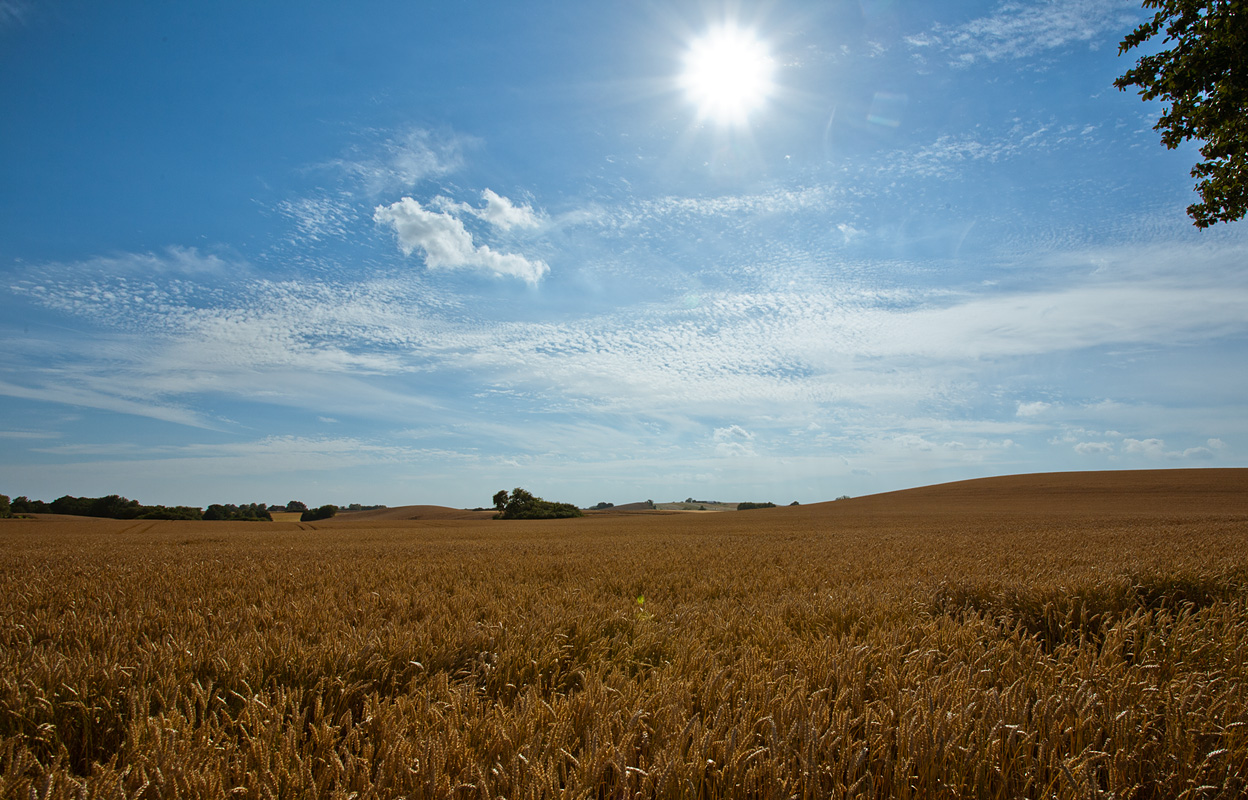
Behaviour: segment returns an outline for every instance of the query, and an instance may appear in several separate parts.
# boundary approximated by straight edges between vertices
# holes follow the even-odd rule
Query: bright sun
[[[727,125],[741,124],[768,99],[773,89],[772,77],[774,65],[767,47],[751,32],[732,26],[725,26],[713,30],[691,43],[686,55],[681,84],[703,117]]]

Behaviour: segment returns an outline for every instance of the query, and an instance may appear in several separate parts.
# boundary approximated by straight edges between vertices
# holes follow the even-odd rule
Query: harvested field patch
[[[1248,790],[1248,469],[1025,476],[991,479],[813,505],[716,514],[591,515],[571,520],[503,522],[471,518],[371,519],[350,513],[318,523],[132,522],[54,518],[0,522],[0,797],[322,797],[860,797],[1240,797]]]

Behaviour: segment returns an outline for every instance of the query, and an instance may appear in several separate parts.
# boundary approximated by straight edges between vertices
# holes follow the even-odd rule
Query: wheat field
[[[1248,782],[1248,469],[1029,475],[971,482],[808,506],[713,514],[652,513],[550,521],[506,522],[424,513],[419,520],[342,517],[314,524],[113,521],[57,518],[0,521],[0,798],[312,797],[347,798],[755,797],[1076,798],[1242,797]]]

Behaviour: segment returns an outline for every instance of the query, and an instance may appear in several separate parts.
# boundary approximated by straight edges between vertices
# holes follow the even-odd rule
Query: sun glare
[[[701,38],[692,42],[686,55],[681,85],[698,108],[700,116],[722,124],[741,124],[767,100],[773,89],[772,77],[774,65],[767,47],[752,32],[732,26],[725,26],[711,31]]]

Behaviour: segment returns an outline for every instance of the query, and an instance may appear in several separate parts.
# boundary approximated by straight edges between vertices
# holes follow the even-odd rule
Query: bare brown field
[[[592,515],[570,520],[505,522],[469,519],[369,520],[352,514],[314,523],[149,522],[45,518],[0,522],[0,797],[634,797],[1231,798],[1248,791],[1248,470],[1183,470],[995,478],[807,506],[713,514]]]

